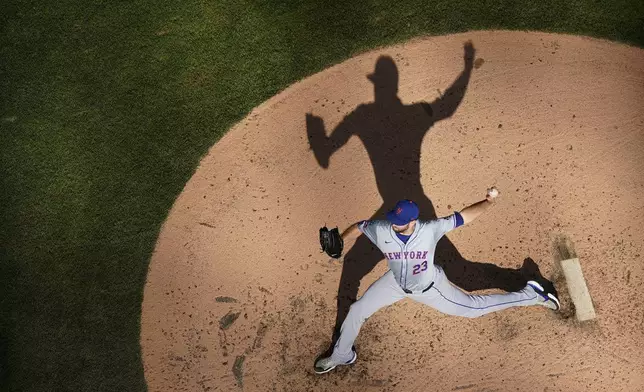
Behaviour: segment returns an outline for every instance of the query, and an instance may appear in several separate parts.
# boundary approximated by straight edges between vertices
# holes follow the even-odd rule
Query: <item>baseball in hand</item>
[[[499,194],[499,191],[494,187],[487,189],[487,200],[491,200],[497,198]]]

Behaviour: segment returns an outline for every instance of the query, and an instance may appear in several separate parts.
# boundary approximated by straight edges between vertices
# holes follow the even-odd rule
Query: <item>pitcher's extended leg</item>
[[[410,298],[430,306],[446,314],[471,318],[478,317],[493,312],[517,306],[526,306],[537,305],[542,300],[535,290],[529,284],[522,290],[515,292],[500,294],[474,295],[463,292],[449,281],[440,267],[435,266],[435,279],[433,287],[424,294],[415,295],[411,295]]]
[[[390,305],[404,298],[405,294],[396,282],[392,271],[390,270],[371,285],[360,299],[351,305],[349,312],[341,327],[340,336],[335,345],[331,359],[336,362],[345,362],[351,360],[353,353],[352,347],[361,327],[368,317],[380,309]]]

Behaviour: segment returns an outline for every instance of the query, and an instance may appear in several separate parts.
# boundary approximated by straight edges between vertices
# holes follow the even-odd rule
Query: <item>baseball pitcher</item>
[[[355,223],[340,234],[337,229],[329,230],[325,227],[320,230],[320,242],[323,250],[335,259],[340,257],[346,240],[355,239],[362,233],[381,251],[387,260],[389,269],[384,275],[371,285],[360,299],[351,305],[349,312],[340,329],[340,335],[335,344],[331,356],[318,360],[313,369],[319,374],[328,372],[340,365],[354,364],[358,356],[352,346],[365,320],[381,308],[391,305],[404,298],[409,298],[429,306],[445,314],[473,318],[512,307],[540,305],[556,311],[561,307],[555,293],[547,291],[542,284],[531,279],[521,291],[501,294],[475,295],[463,292],[449,281],[440,267],[434,265],[434,251],[439,239],[452,230],[471,222],[492,205],[499,194],[497,189],[489,188],[485,199],[446,217],[426,221],[418,220],[420,210],[414,201],[401,199],[386,216],[387,220],[368,220]]]

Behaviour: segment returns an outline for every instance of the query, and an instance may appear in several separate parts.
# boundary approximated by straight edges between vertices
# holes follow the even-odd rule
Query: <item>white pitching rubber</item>
[[[568,291],[575,306],[576,312],[576,318],[580,321],[585,321],[593,319],[597,316],[596,315],[589,291],[588,290],[582,271],[580,263],[578,258],[573,258],[560,261],[566,281]]]

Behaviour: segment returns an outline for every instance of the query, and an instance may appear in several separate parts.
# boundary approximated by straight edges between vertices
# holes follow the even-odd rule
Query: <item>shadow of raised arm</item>
[[[346,143],[353,134],[347,125],[346,117],[332,132],[329,138],[327,137],[323,119],[307,112],[306,117],[306,122],[307,134],[310,147],[313,151],[317,161],[320,166],[326,169],[329,165],[329,161],[331,156]]]
[[[470,40],[464,44],[464,57],[465,67],[453,84],[447,89],[443,95],[431,104],[433,118],[435,122],[451,117],[459,106],[465,94],[471,74],[475,55],[475,50]]]

